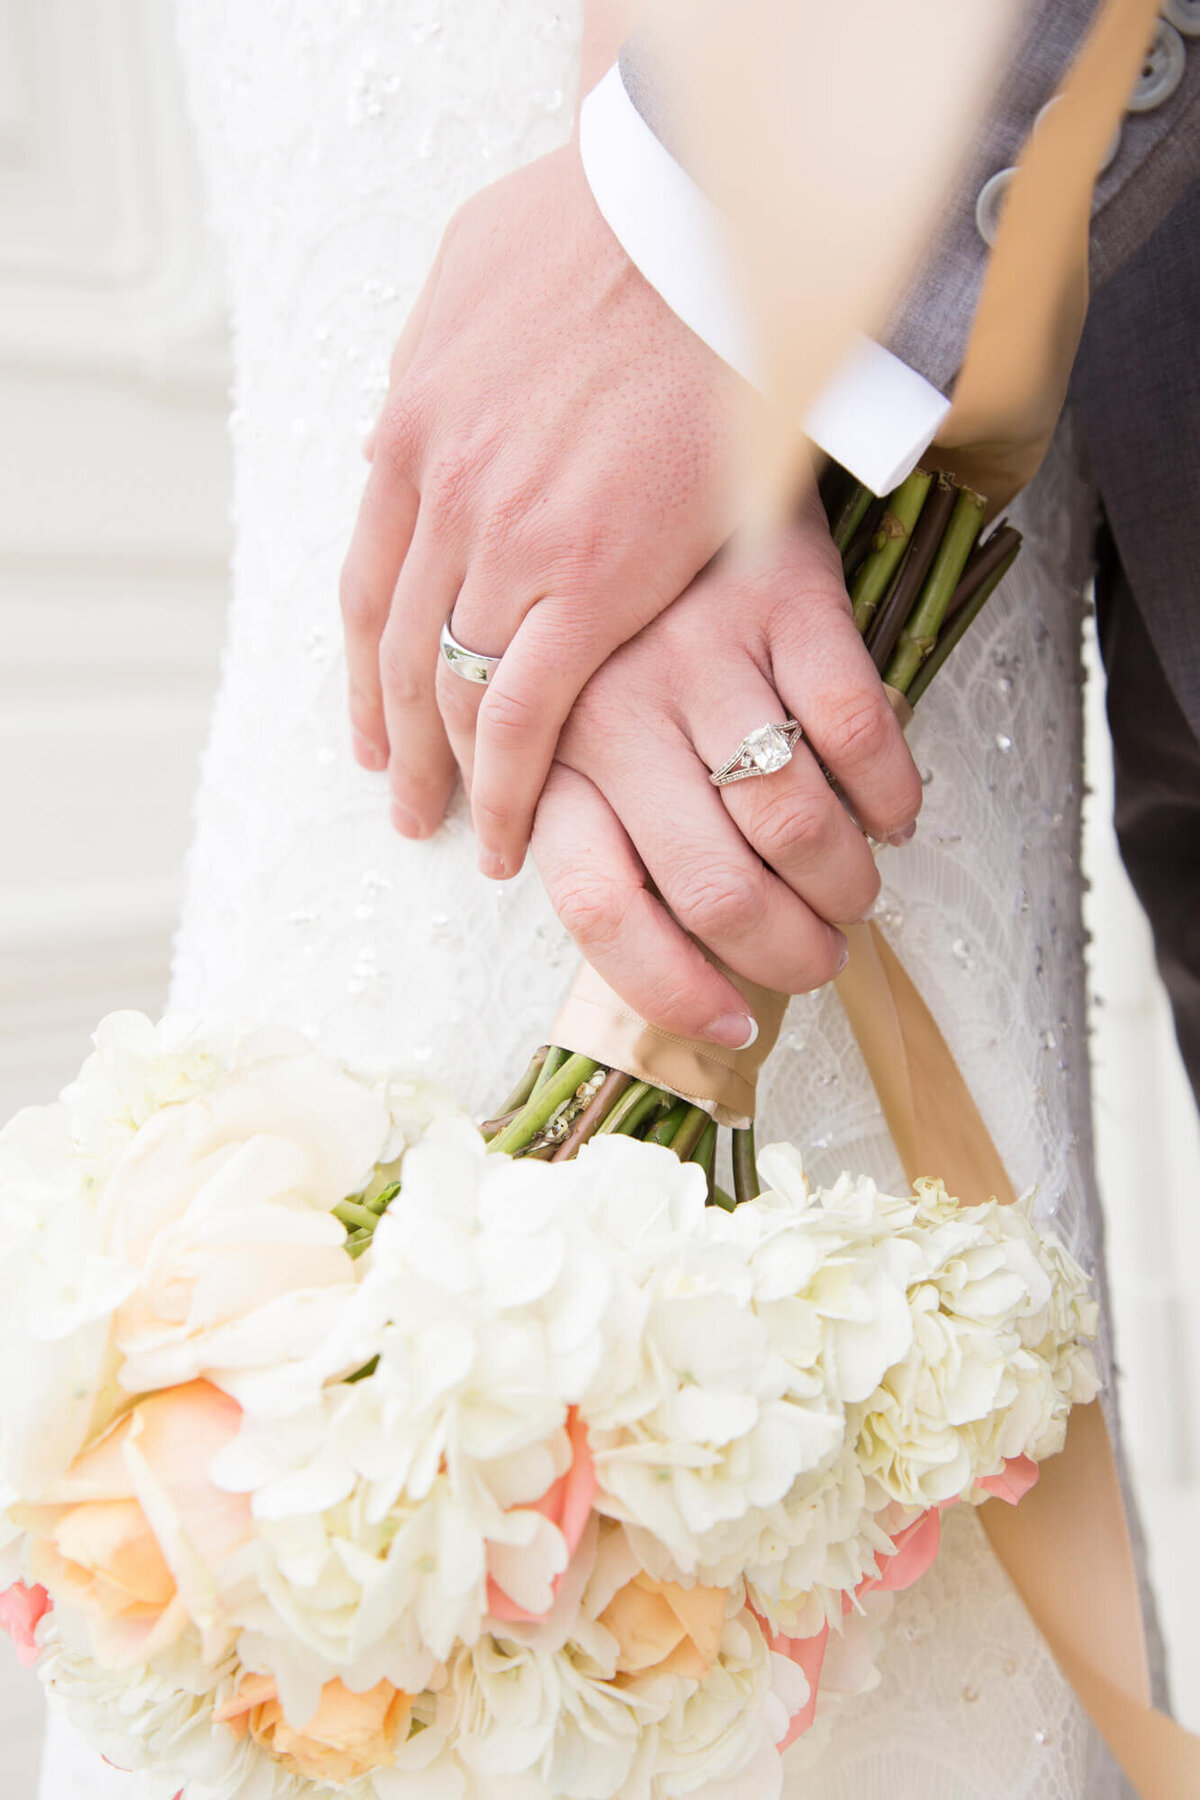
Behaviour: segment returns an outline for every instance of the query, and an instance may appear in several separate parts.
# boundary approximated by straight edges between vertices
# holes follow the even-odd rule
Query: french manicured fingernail
[[[843,943],[842,949],[835,974],[838,975],[846,968],[850,959],[850,949],[848,943]]]
[[[507,861],[496,853],[481,850],[478,857],[478,866],[482,874],[490,880],[506,880],[511,872]]]
[[[354,755],[361,766],[372,771],[381,771],[386,767],[387,757],[380,747],[355,731],[352,738]]]
[[[888,837],[886,841],[894,847],[900,847],[912,839],[916,831],[916,822],[913,821],[899,832]]]
[[[426,835],[425,829],[420,819],[399,803],[393,801],[391,808],[391,820],[394,827],[400,834],[411,839],[420,839]]]
[[[738,1050],[750,1047],[756,1040],[759,1034],[758,1023],[747,1013],[729,1013],[718,1018],[705,1027],[701,1035],[705,1038],[722,1046]]]

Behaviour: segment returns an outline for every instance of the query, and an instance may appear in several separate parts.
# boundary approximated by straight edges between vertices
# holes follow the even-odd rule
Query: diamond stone
[[[773,724],[757,728],[744,739],[745,753],[748,759],[760,773],[765,774],[780,770],[790,761],[791,753],[785,734]]]

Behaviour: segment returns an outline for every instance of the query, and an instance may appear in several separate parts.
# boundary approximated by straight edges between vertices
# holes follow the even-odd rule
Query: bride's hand
[[[673,314],[626,257],[593,203],[576,150],[568,147],[473,197],[451,224],[432,275],[395,351],[390,392],[373,438],[372,463],[341,585],[356,753],[366,767],[390,769],[394,823],[406,836],[421,837],[436,829],[453,785],[456,756],[468,778],[484,872],[510,876],[519,868],[560,727],[589,675],[684,589],[730,532],[722,470],[735,408],[750,392]],[[505,657],[486,693],[440,666],[438,632],[452,612],[455,637],[473,650]]]
[[[591,964],[638,1014],[671,1032],[739,1047],[752,1035],[744,1001],[731,983],[704,959],[688,932],[739,974],[781,992],[804,992],[833,978],[846,952],[839,924],[862,919],[877,896],[879,880],[868,842],[830,788],[817,759],[835,771],[864,831],[899,842],[910,834],[921,802],[921,783],[875,669],[853,624],[838,561],[814,498],[771,560],[751,571],[717,562],[669,609],[593,676],[571,714],[537,816],[533,848],[552,903]],[[804,735],[785,769],[717,789],[708,777],[756,726],[790,717],[800,720]]]

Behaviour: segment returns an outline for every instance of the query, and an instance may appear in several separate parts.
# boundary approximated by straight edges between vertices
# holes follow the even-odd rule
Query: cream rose
[[[344,1252],[345,1232],[331,1208],[366,1184],[392,1130],[385,1101],[322,1055],[294,1048],[249,1060],[210,1090],[155,1114],[141,1128],[110,1175],[100,1207],[110,1255],[138,1271],[137,1285],[114,1313],[113,1338],[122,1361],[120,1384],[133,1393],[177,1384],[203,1375],[267,1365],[304,1353],[330,1330],[339,1298],[353,1289],[356,1268]]]

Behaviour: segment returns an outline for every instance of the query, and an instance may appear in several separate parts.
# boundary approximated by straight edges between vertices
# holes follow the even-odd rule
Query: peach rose
[[[617,1673],[633,1675],[652,1671],[699,1679],[705,1676],[718,1656],[725,1615],[726,1590],[661,1581],[641,1572],[617,1592],[599,1619],[619,1642]]]
[[[248,1733],[273,1758],[294,1774],[328,1783],[344,1783],[394,1763],[394,1747],[407,1733],[412,1698],[385,1679],[361,1695],[350,1690],[337,1678],[324,1685],[316,1713],[301,1730],[288,1725],[279,1702],[276,1681],[270,1676],[244,1673],[235,1696],[214,1711],[214,1720],[228,1724],[240,1739]]]
[[[46,1489],[39,1504],[11,1509],[13,1518],[30,1533],[32,1574],[59,1604],[80,1609],[90,1621],[95,1657],[110,1667],[130,1667],[170,1647],[191,1622],[199,1627],[209,1659],[223,1654],[231,1640],[218,1597],[216,1571],[251,1535],[249,1498],[223,1493],[206,1474],[214,1454],[238,1433],[242,1411],[231,1398],[204,1381],[155,1393],[136,1405]]]

